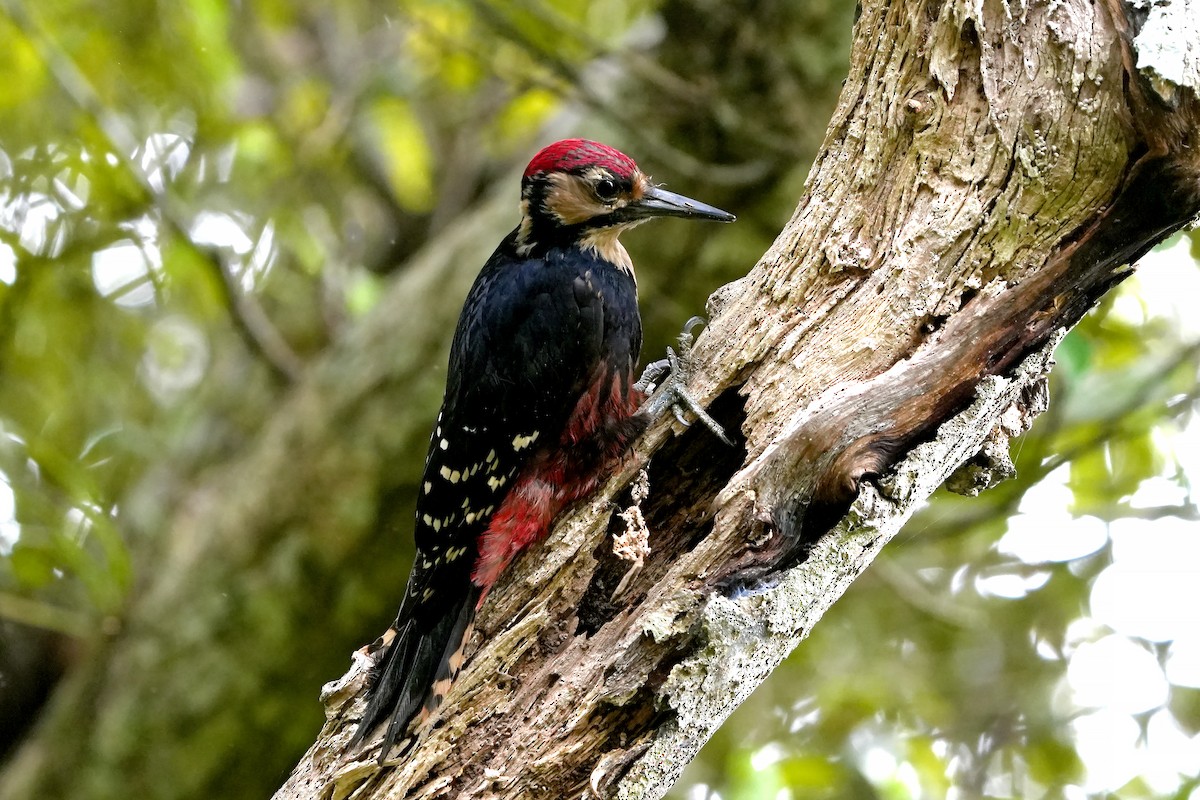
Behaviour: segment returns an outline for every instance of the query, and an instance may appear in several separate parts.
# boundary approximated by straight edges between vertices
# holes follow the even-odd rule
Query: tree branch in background
[[[413,749],[380,771],[375,752],[344,753],[360,711],[363,662],[323,693],[329,722],[276,800],[324,797],[397,798],[575,796],[660,797],[715,728],[810,630],[920,502],[998,430],[1010,437],[1041,410],[1042,380],[1053,345],[1147,250],[1200,213],[1200,166],[1195,139],[1200,110],[1192,89],[1182,89],[1168,105],[1149,98],[1133,60],[1125,6],[1079,3],[1033,8],[1016,21],[998,6],[918,2],[864,4],[843,96],[793,220],[750,274],[713,297],[713,320],[691,354],[697,373],[691,388],[727,429],[742,431],[742,447],[721,449],[699,429],[668,441],[670,422],[653,427],[638,448],[636,461],[592,500],[560,521],[548,544],[521,559],[481,611],[473,656]],[[621,488],[650,456],[651,497],[641,506],[651,533],[651,555],[632,581],[605,541]]]
[[[622,476],[560,524],[556,538],[521,562],[484,611],[474,659],[413,761],[378,772],[371,752],[344,759],[340,743],[354,730],[359,672],[326,693],[330,723],[289,787],[297,793],[540,796],[661,794],[704,738],[864,564],[896,519],[979,434],[992,443],[1037,407],[1001,413],[999,432],[985,421],[1046,353],[1043,345],[1113,279],[1070,258],[1133,206],[1109,255],[1154,239],[1140,226],[1159,206],[1131,201],[1133,162],[1144,174],[1172,165],[1155,190],[1168,200],[1187,171],[1168,140],[1191,101],[1187,90],[1140,127],[1141,101],[1122,92],[1135,73],[1120,63],[1112,20],[1085,2],[1060,3],[1012,21],[991,3],[908,3],[863,8],[850,78],[798,214],[754,272],[713,299],[714,327],[698,342],[695,387],[741,446],[725,449],[699,429],[672,439],[664,424],[639,447],[639,462],[651,456],[651,494],[643,504],[652,549],[636,576],[611,550],[612,506],[623,507]],[[414,492],[458,305],[479,266],[514,219],[515,184],[506,181],[462,217],[446,211],[443,232],[406,263],[378,301],[288,386],[181,478],[173,448],[139,462],[146,474],[116,485],[137,581],[106,633],[93,636],[0,776],[0,796],[16,800],[259,796],[275,787],[319,725],[315,686],[344,667],[346,654],[386,626],[400,583]],[[807,149],[814,101],[840,86],[842,46],[796,7],[671,0],[654,6],[667,35],[649,52],[678,75],[698,75],[721,96],[706,115],[633,83],[616,82],[635,119],[675,149],[717,164],[756,164],[763,151],[721,125],[726,101],[799,149]],[[779,230],[781,196],[795,199],[808,158],[786,159],[772,146],[768,180],[712,200],[740,212],[743,222],[702,242],[689,233],[630,241],[640,250],[648,340],[663,339],[742,258]],[[231,47],[233,81],[280,81],[237,133],[328,128],[286,108],[323,111],[322,94],[342,85],[299,63],[315,44],[360,48],[359,30],[392,28],[394,9],[365,3],[282,5],[242,47],[270,50],[287,69],[261,79]],[[329,237],[351,265],[365,188],[353,176],[344,184],[299,180],[289,203],[331,221]],[[245,401],[242,347],[203,384],[219,416]],[[184,44],[224,41],[244,20],[204,3]],[[409,61],[369,82],[411,108],[434,100],[411,90]],[[455,93],[453,113],[430,113],[434,140],[455,124],[476,148],[498,127],[465,125]],[[230,117],[195,99],[168,93],[167,107],[196,112],[199,130],[220,130]],[[138,46],[101,30],[101,45],[124,44],[124,59],[103,61],[119,83],[129,80]],[[215,427],[178,414],[169,433],[207,440]],[[490,146],[481,169],[461,196],[474,199],[498,169]],[[276,184],[302,132],[267,160],[266,180]],[[18,264],[14,296],[47,272],[36,258]],[[127,39],[176,34],[165,12]],[[601,135],[606,121],[571,118],[572,134]],[[257,186],[252,174],[225,193],[236,207]],[[401,18],[392,41],[429,43]],[[849,19],[848,4],[815,4],[813,13]],[[216,86],[231,73],[188,68]],[[131,27],[115,11],[103,19],[124,36]],[[996,721],[1000,738],[1020,729],[1015,717]],[[481,54],[478,66],[494,69],[506,53]],[[511,131],[500,131],[502,159],[512,158]],[[684,174],[631,147],[654,168]],[[85,249],[76,275],[88,283]]]
[[[171,234],[195,252],[214,272],[225,295],[229,311],[237,329],[251,352],[256,353],[278,378],[288,383],[294,382],[302,372],[303,363],[269,319],[253,295],[242,292],[226,258],[214,249],[200,245],[192,237],[187,213],[176,203],[165,187],[161,191],[155,188],[140,165],[133,160],[133,155],[141,149],[141,143],[119,114],[107,108],[69,56],[29,14],[22,0],[2,0],[4,9],[36,50],[67,98],[76,105],[107,138],[112,151],[158,213]]]

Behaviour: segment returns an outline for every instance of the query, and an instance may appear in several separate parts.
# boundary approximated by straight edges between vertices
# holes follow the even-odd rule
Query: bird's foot
[[[685,412],[689,411],[723,442],[728,445],[733,445],[724,430],[691,395],[686,388],[692,369],[689,353],[694,340],[692,331],[705,321],[699,317],[693,317],[685,325],[678,339],[680,350],[678,354],[672,347],[667,347],[667,358],[648,364],[636,385],[637,389],[650,396],[638,411],[652,420],[656,419],[670,408],[676,419],[686,428],[693,423],[685,417]]]
[[[647,396],[653,394],[660,380],[667,374],[679,374],[681,357],[676,354],[673,348],[667,347],[668,357],[652,362],[646,366],[635,387]],[[695,337],[692,332],[696,328],[704,324],[705,320],[699,316],[693,316],[686,323],[677,339],[681,353],[688,353],[693,345]],[[689,366],[685,361],[682,365],[685,371]],[[686,354],[683,359],[687,358]]]

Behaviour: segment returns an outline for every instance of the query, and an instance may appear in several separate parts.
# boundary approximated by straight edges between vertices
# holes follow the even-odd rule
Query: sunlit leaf
[[[376,102],[371,111],[371,119],[379,148],[383,156],[390,186],[397,200],[405,209],[416,212],[429,210],[433,203],[432,174],[432,155],[424,134],[412,109],[402,101],[392,98],[383,98]]]
[[[17,580],[22,586],[33,589],[46,585],[55,578],[56,561],[52,554],[47,549],[19,542],[13,549],[9,556],[9,560],[13,574]]]

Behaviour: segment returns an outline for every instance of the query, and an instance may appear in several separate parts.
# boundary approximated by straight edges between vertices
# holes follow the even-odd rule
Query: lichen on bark
[[[693,349],[691,390],[740,441],[724,449],[697,427],[673,439],[671,420],[652,427],[627,466],[592,499],[564,516],[548,541],[521,558],[482,610],[473,655],[445,703],[411,751],[384,772],[371,769],[372,752],[342,756],[337,747],[354,724],[356,700],[342,705],[279,798],[312,797],[337,774],[340,789],[368,797],[661,796],[717,725],[809,631],[925,497],[983,449],[982,471],[1003,470],[1002,440],[1036,413],[1054,342],[1127,272],[1125,265],[1200,212],[1194,128],[1200,115],[1190,89],[1166,109],[1148,102],[1132,66],[1133,23],[1120,3],[1009,4],[985,2],[863,3],[846,86],[796,212],[775,243],[744,279],[712,299],[716,315]],[[651,540],[642,570],[624,585],[621,604],[608,602],[624,571],[606,545],[613,499],[647,461],[653,492],[642,505]]]

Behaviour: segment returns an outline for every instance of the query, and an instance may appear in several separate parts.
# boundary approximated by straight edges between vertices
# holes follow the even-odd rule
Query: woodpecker
[[[544,147],[530,162],[521,180],[520,221],[486,262],[468,294],[453,339],[444,398],[430,442],[416,504],[415,559],[400,608],[369,679],[366,709],[351,746],[357,746],[387,718],[380,763],[415,716],[436,707],[456,675],[475,614],[503,571],[523,549],[545,536],[558,513],[596,488],[649,420],[638,412],[644,398],[633,377],[642,341],[634,267],[618,236],[652,217],[665,216],[731,221],[734,215],[655,186],[631,158],[611,147],[584,139],[569,139]]]

